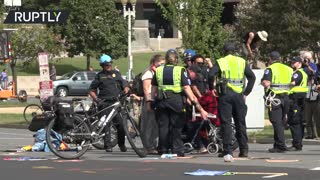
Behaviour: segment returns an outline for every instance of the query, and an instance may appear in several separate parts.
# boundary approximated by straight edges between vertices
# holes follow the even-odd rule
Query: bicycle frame
[[[90,137],[94,137],[94,136],[98,135],[98,138],[93,141],[92,143],[95,143],[96,140],[106,135],[103,133],[102,135],[102,133],[104,129],[107,124],[111,123],[111,121],[119,112],[120,111],[119,108],[121,108],[121,103],[119,99],[118,101],[107,107],[106,107],[99,111],[91,115],[88,115],[88,113],[84,111],[85,115],[85,117],[83,121],[79,124],[76,126],[80,126],[84,123],[88,122],[89,125],[94,127],[91,132]],[[108,115],[106,113],[107,117],[102,123],[102,126],[99,127],[97,124],[100,120],[101,119],[96,119],[95,121],[91,123],[90,121],[91,119],[95,119],[100,114],[105,112],[109,109],[111,109],[112,107],[112,109]],[[80,105],[83,110],[84,110],[84,106],[82,102],[81,101]],[[94,130],[98,130],[97,132]],[[97,129],[94,128],[97,127]]]

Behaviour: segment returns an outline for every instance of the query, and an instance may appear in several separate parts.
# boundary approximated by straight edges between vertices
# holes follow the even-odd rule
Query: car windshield
[[[66,80],[71,78],[75,73],[76,72],[70,72],[72,73],[68,73],[61,76],[58,80]]]

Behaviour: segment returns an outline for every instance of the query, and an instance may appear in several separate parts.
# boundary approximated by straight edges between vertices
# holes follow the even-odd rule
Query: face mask
[[[155,67],[159,67],[165,65],[163,64],[159,64]]]

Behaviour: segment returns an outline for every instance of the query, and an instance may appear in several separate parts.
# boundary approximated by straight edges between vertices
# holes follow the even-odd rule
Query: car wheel
[[[27,100],[27,92],[24,90],[20,90],[18,94],[18,98],[19,102],[26,102]]]
[[[66,97],[68,94],[68,89],[65,87],[59,87],[57,90],[57,96],[60,97]]]

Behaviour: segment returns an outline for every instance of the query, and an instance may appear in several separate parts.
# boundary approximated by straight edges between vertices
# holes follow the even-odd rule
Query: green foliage
[[[304,49],[313,49],[316,47],[316,43],[320,38],[320,14],[318,8],[320,5],[320,1],[316,0],[280,0],[282,1],[274,0],[241,0],[236,10],[236,16],[239,20],[236,28],[239,34],[243,34],[248,31],[254,31],[263,30],[267,31],[269,35],[268,42],[266,43],[265,52],[269,52],[273,50],[277,50],[284,54],[288,54],[294,51]]]
[[[78,57],[69,58],[71,57],[55,59],[50,63],[54,64],[57,70],[57,75],[60,76],[66,73],[74,71],[81,71],[86,70],[86,58],[82,56]],[[134,74],[138,74],[144,70],[149,66],[149,62],[152,56],[159,53],[134,53],[133,56],[133,65],[134,69],[133,70]],[[15,68],[18,76],[35,76],[39,75],[39,67],[36,61],[31,62],[28,66],[24,66],[22,62],[18,61]],[[120,70],[121,74],[125,75],[128,70],[128,62],[127,58],[121,57],[123,58],[116,59],[113,63],[113,67],[117,66]],[[94,59],[91,63],[95,71],[100,71],[101,69],[100,65],[98,60]],[[0,69],[6,68],[6,64],[0,64]],[[8,74],[11,74],[10,70]],[[164,55],[163,51],[161,54]],[[1,102],[0,105],[1,107]]]
[[[57,55],[62,51],[62,46],[55,35],[51,31],[44,27],[40,26],[30,26],[27,28],[22,28],[14,32],[11,37],[13,54],[13,59],[21,61],[25,64],[23,65],[28,65],[31,61],[36,60],[39,52],[48,52],[50,56],[50,58],[52,58]]]
[[[104,53],[108,54],[115,58],[125,55],[127,48],[127,27],[124,19],[116,9],[114,1],[106,0],[72,0],[74,1],[66,0],[62,0],[60,8],[71,11],[66,24],[61,26],[55,27],[55,31],[64,37],[69,56],[79,55],[81,53],[87,56],[96,57]]]
[[[200,54],[210,57],[214,56],[217,57],[220,55],[221,49],[226,38],[227,38],[227,34],[224,30],[220,22],[221,15],[223,8],[222,3],[223,5],[223,0],[196,0],[166,0],[166,5],[160,0],[154,0],[161,9],[165,18],[172,22],[175,26],[176,25],[181,32],[183,37],[183,44],[184,48],[190,48],[196,50]]]
[[[52,9],[52,8],[57,6],[60,2],[62,0],[22,0],[22,8],[25,9],[41,10],[44,9]]]

